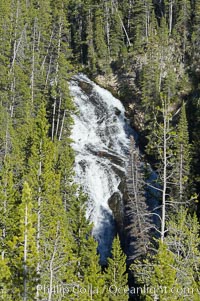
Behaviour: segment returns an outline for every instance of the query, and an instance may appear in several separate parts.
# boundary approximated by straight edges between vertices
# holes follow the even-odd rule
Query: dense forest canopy
[[[200,210],[198,201],[200,188],[200,0],[56,0],[0,0],[0,214],[0,300],[12,301],[47,300],[128,300],[126,257],[122,251],[118,236],[113,243],[112,255],[105,267],[100,267],[96,241],[91,236],[92,225],[85,218],[85,208],[88,199],[73,180],[74,153],[72,149],[70,135],[73,124],[72,116],[76,111],[68,86],[71,76],[81,71],[113,91],[123,101],[133,125],[139,132],[139,144],[158,175],[155,185],[160,191],[158,198],[161,206],[158,214],[160,222],[151,233],[148,228],[153,228],[147,217],[145,198],[145,172],[138,149],[132,140],[130,148],[130,162],[127,172],[128,208],[123,208],[130,219],[127,231],[135,243],[130,259],[129,283],[135,286],[166,287],[166,291],[140,291],[135,300],[199,300],[200,254],[199,220]],[[89,287],[95,289],[84,295],[80,288]],[[67,294],[60,290],[55,294],[55,286],[65,287]],[[109,289],[112,285],[122,288],[111,293]]]

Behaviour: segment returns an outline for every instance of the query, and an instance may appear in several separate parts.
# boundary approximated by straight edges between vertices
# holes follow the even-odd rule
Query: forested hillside
[[[46,300],[50,301],[63,300],[128,300],[129,296],[135,300],[199,300],[200,266],[199,206],[200,176],[200,0],[56,0],[0,0],[0,212],[0,300],[13,301]],[[69,90],[69,80],[80,71],[110,90],[121,99],[125,106],[133,127],[138,130],[138,143],[146,162],[150,163],[157,175],[155,183],[147,184],[148,171],[141,160],[138,147],[131,137],[129,165],[127,169],[127,190],[124,211],[130,223],[126,227],[127,235],[134,239],[133,254],[126,254],[126,249],[117,236],[113,242],[112,255],[106,266],[100,267],[97,243],[91,234],[92,226],[84,215],[88,197],[75,182],[73,169],[75,154],[71,146],[72,141],[70,137],[73,124],[72,114],[78,114]],[[158,210],[148,213],[146,204],[149,186],[157,192]],[[150,216],[156,216],[159,221],[155,226],[150,221]]]

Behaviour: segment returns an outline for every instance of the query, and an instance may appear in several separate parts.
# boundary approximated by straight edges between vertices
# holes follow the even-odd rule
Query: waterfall
[[[106,259],[110,254],[111,245],[115,231],[115,227],[113,215],[108,203],[108,201],[113,194],[119,192],[119,186],[121,179],[120,175],[125,174],[125,169],[128,157],[129,145],[128,135],[130,134],[131,129],[125,117],[125,110],[121,102],[117,99],[108,91],[100,87],[90,80],[84,74],[80,74],[72,78],[70,85],[70,92],[74,100],[74,102],[78,110],[78,114],[74,115],[74,124],[72,132],[73,146],[76,154],[75,165],[75,180],[81,185],[88,196],[88,200],[86,216],[93,224],[93,234],[98,242],[98,249],[100,254],[101,264],[105,263]]]

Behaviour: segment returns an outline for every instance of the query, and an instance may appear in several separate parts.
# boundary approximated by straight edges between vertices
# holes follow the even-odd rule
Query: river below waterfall
[[[90,80],[84,74],[80,74],[72,78],[70,85],[70,92],[74,99],[74,102],[78,110],[78,114],[74,115],[74,124],[72,133],[73,147],[76,153],[75,166],[75,180],[81,185],[88,196],[88,200],[86,216],[93,224],[93,234],[98,242],[98,250],[100,254],[101,264],[105,263],[107,258],[110,254],[111,245],[115,232],[115,226],[113,214],[108,204],[108,201],[116,191],[122,198],[123,196],[119,189],[121,178],[125,175],[128,158],[129,148],[129,135],[133,133],[124,114],[125,110],[121,102],[117,99],[108,91],[100,87]]]

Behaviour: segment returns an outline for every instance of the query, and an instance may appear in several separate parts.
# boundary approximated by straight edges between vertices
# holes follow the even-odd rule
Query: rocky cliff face
[[[137,132],[141,132],[144,128],[144,115],[141,109],[140,110],[141,104],[141,92],[138,87],[137,80],[137,75],[135,71],[115,74],[113,73],[107,76],[97,75],[94,80],[101,86],[107,89],[115,96],[120,99],[125,107],[126,111],[126,115],[129,120],[131,125]]]

